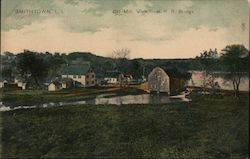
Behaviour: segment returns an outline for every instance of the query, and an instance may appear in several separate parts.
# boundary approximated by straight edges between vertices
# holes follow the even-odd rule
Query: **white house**
[[[104,79],[107,83],[108,84],[119,84],[120,83],[121,73],[116,71],[109,71],[107,72],[106,73]]]
[[[96,80],[95,73],[92,68],[91,68],[89,63],[86,63],[82,64],[75,64],[69,65],[65,67],[62,73],[62,78],[71,79],[77,82],[81,83],[82,86],[85,87],[95,86],[96,84]]]
[[[121,80],[126,83],[128,83],[132,82],[133,78],[134,77],[130,74],[126,74],[125,73],[121,74]]]

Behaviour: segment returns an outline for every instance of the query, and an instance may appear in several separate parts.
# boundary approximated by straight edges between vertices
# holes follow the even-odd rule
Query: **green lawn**
[[[101,157],[114,158],[231,158],[246,158],[248,155],[248,110],[247,95],[239,99],[235,99],[231,96],[219,97],[213,97],[196,95],[192,95],[193,102],[188,103],[184,103],[152,105],[125,105],[121,106],[109,105],[86,105],[24,110],[18,110],[1,113],[2,121],[2,157],[31,158],[97,158]]]

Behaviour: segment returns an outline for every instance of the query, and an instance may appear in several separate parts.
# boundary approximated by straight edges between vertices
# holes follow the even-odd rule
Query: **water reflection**
[[[144,94],[140,95],[128,95],[124,96],[106,97],[107,96],[96,97],[95,99],[86,101],[86,104],[93,104],[97,105],[102,104],[112,104],[116,105],[131,104],[152,104],[167,103],[181,101],[191,101],[187,98],[170,98],[169,96],[163,95]]]
[[[0,111],[6,111],[19,109],[38,108],[43,108],[57,106],[67,106],[72,105],[89,104],[100,105],[111,104],[115,105],[138,104],[158,104],[163,103],[182,102],[186,102],[191,100],[187,98],[172,98],[166,95],[145,94],[137,95],[136,95],[116,96],[115,94],[101,94],[96,97],[96,98],[88,100],[77,101],[71,102],[52,102],[34,105],[24,106],[25,105],[19,106],[12,106],[12,105],[8,103],[8,105],[4,103],[0,102]]]

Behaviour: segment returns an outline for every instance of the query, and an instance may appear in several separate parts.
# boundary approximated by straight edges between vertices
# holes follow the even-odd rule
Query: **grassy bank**
[[[126,105],[122,106],[108,105],[83,105],[68,107],[59,107],[38,109],[22,110],[18,110],[1,113],[2,121],[2,157],[35,158],[96,158],[100,157],[121,158],[227,158],[246,158],[248,151],[248,105],[246,96],[236,100],[230,96],[225,96],[220,98],[216,98],[209,96],[196,95],[192,95],[193,101],[188,103],[177,103],[154,105]]]
[[[42,103],[53,102],[61,102],[83,100],[95,98],[97,95],[102,94],[113,93],[117,95],[140,94],[145,93],[141,90],[139,90],[135,88],[77,88],[73,89],[65,89],[58,91],[53,92],[49,92],[45,90],[22,90],[3,92],[0,97],[1,101],[10,105],[16,106],[21,105],[30,105]]]

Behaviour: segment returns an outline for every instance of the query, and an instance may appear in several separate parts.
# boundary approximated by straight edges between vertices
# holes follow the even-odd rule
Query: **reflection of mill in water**
[[[80,101],[66,102],[60,102],[52,103],[54,102],[40,104],[38,105],[21,105],[11,106],[10,102],[9,104],[0,102],[0,112],[2,111],[6,111],[18,109],[23,109],[38,108],[43,108],[59,106],[70,106],[75,105],[90,104],[99,105],[99,104],[103,105],[107,105],[111,104],[115,105],[130,104],[165,104],[175,102],[187,102],[192,101],[186,98],[179,98],[171,99],[167,96],[164,94],[159,94],[146,94],[134,95],[116,96],[115,93],[113,97],[113,94],[104,94],[99,96],[94,99]]]

